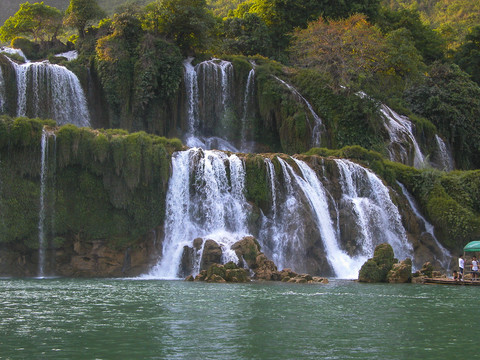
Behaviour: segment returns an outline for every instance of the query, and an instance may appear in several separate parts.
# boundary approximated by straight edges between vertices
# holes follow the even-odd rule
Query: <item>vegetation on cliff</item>
[[[0,205],[2,216],[0,224],[0,238],[3,243],[22,243],[28,247],[38,248],[39,201],[40,197],[41,145],[42,131],[46,131],[48,138],[46,173],[46,211],[52,221],[46,224],[48,238],[60,242],[67,238],[78,237],[84,240],[105,239],[114,247],[133,243],[150,230],[163,222],[165,210],[165,194],[169,176],[170,156],[173,151],[180,150],[182,145],[177,139],[170,140],[141,132],[129,134],[118,130],[94,130],[68,125],[58,128],[50,121],[20,118],[15,119],[4,116],[0,118]]]

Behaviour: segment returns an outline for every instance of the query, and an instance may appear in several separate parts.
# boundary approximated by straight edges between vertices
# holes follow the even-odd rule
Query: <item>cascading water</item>
[[[242,161],[235,155],[228,156],[223,152],[193,148],[189,150],[175,153],[172,159],[172,175],[169,181],[166,204],[165,238],[163,244],[162,258],[147,277],[162,278],[179,278],[179,268],[184,246],[191,246],[194,239],[199,238],[215,240],[222,248],[224,261],[238,260],[235,254],[230,248],[234,243],[249,234],[247,223],[247,212],[250,207],[243,194],[244,190],[245,172]],[[199,261],[195,266],[194,273],[199,273]]]
[[[210,149],[214,148],[227,151],[238,152],[238,149],[227,140],[221,136],[213,135],[217,132],[222,132],[222,123],[228,115],[231,102],[231,91],[233,80],[233,66],[230,62],[214,59],[200,63],[194,67],[192,64],[193,58],[188,58],[183,62],[184,68],[184,79],[187,97],[187,122],[188,128],[185,137],[186,144],[191,147],[200,147],[204,149]]]
[[[64,67],[44,61],[34,63],[30,62],[20,65],[13,62],[16,72],[18,95],[17,116],[26,116],[33,117],[52,118],[60,125],[70,123],[80,127],[90,125],[89,112],[87,107],[85,95],[78,79],[73,73]]]
[[[436,156],[437,162],[437,167],[442,170],[447,171],[452,171],[454,168],[454,162],[452,156],[445,143],[438,135],[435,135],[435,138],[437,146],[437,152]]]
[[[0,53],[13,54],[15,54],[19,56],[23,59],[24,62],[29,62],[25,55],[21,49],[17,49],[6,47],[0,47]]]
[[[314,122],[312,130],[311,147],[317,147],[321,146],[321,136],[323,128],[323,124],[321,119],[316,113],[311,105],[295,88],[278,77],[274,76],[275,79],[287,87],[294,95],[296,97],[307,107],[311,114],[313,118]]]
[[[38,237],[39,245],[38,254],[38,277],[44,277],[45,255],[45,215],[46,211],[45,200],[46,187],[47,175],[48,153],[48,133],[44,128],[42,131],[41,146],[41,166],[40,187],[39,210]]]
[[[412,131],[412,123],[407,117],[399,115],[383,103],[379,109],[385,120],[384,124],[388,132],[390,139],[390,144],[388,148],[390,160],[402,163],[408,165],[412,165],[417,168],[421,168],[425,166],[425,158],[415,137]],[[413,155],[413,164],[411,159]]]
[[[413,249],[407,238],[405,229],[401,221],[401,217],[397,208],[393,203],[390,197],[388,189],[374,173],[367,169],[348,160],[336,159],[335,161],[340,171],[340,181],[343,194],[342,199],[343,205],[350,209],[350,214],[359,228],[361,252],[356,265],[358,269],[368,257],[372,257],[375,246],[383,242],[388,242],[392,247],[396,256],[400,259],[404,259],[413,256]]]
[[[3,113],[5,110],[6,96],[6,92],[5,81],[3,75],[2,69],[0,66],[0,113]]]
[[[443,247],[438,240],[435,235],[434,230],[434,226],[426,220],[419,210],[417,205],[412,195],[408,191],[403,184],[397,181],[397,182],[401,189],[403,194],[407,199],[411,208],[416,216],[424,225],[426,233],[430,234],[440,252],[440,256],[436,257],[436,259],[441,265],[445,269],[449,270],[450,260],[452,257],[448,250]]]
[[[247,82],[245,90],[244,99],[242,120],[241,139],[240,150],[243,152],[251,152],[251,146],[247,146],[247,133],[249,132],[251,125],[250,123],[252,114],[249,113],[249,109],[251,109],[251,103],[254,97],[254,92],[255,70],[254,63],[253,66],[248,75]]]

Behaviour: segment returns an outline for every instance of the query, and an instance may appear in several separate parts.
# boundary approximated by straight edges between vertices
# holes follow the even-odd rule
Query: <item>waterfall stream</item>
[[[44,129],[42,130],[41,147],[41,160],[40,187],[39,210],[38,235],[38,277],[44,277],[45,257],[45,225],[46,207],[45,203],[46,189],[47,175],[48,153],[48,132]]]
[[[251,125],[250,123],[252,114],[249,113],[249,109],[251,108],[250,103],[252,102],[254,95],[255,67],[253,66],[248,75],[247,82],[245,90],[244,99],[242,119],[240,150],[246,153],[251,152],[252,148],[251,146],[247,146],[247,132],[249,132]]]
[[[407,199],[411,208],[416,216],[424,225],[426,233],[430,234],[439,250],[440,254],[436,259],[441,265],[444,269],[449,269],[450,261],[452,257],[448,250],[443,247],[438,240],[435,235],[434,230],[434,226],[429,222],[425,218],[421,213],[412,195],[408,191],[403,184],[397,181],[397,182],[401,189],[404,195]]]
[[[447,148],[447,146],[443,140],[442,138],[435,134],[435,138],[437,146],[437,167],[442,170],[446,171],[450,171],[454,170],[454,162],[451,153]]]
[[[91,125],[85,95],[78,79],[71,71],[62,66],[51,64],[47,61],[39,62],[29,62],[20,65],[12,61],[14,67],[16,72],[18,95],[17,116],[27,116],[32,117],[53,118],[60,125],[70,123],[80,127]]]
[[[231,245],[248,234],[247,218],[250,207],[244,196],[244,190],[245,172],[242,161],[235,155],[228,156],[223,152],[193,148],[189,150],[175,153],[172,159],[172,175],[169,182],[166,204],[165,238],[163,245],[162,258],[156,267],[151,271],[149,276],[157,278],[179,278],[179,268],[184,246],[191,246],[193,240],[199,238],[215,240],[222,248],[225,261],[238,260],[234,252],[230,250]],[[199,271],[197,263],[195,274]]]
[[[311,146],[316,147],[322,146],[320,142],[323,126],[321,118],[317,115],[312,106],[299,92],[299,91],[289,84],[278,77],[274,76],[275,79],[287,87],[293,94],[297,98],[305,105],[311,114],[313,118],[314,122],[312,129]]]
[[[387,106],[381,104],[380,111],[385,120],[385,128],[387,129],[390,139],[390,144],[388,148],[390,160],[400,162],[408,165],[412,165],[417,168],[421,168],[425,166],[425,158],[415,137],[412,131],[412,123],[407,117],[399,115]]]

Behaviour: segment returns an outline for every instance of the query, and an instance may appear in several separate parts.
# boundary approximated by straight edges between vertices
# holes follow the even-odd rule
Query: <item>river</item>
[[[479,299],[480,287],[473,287],[401,284],[364,284],[351,281],[333,280],[327,285],[305,285],[280,283],[212,284],[177,281],[114,279],[0,279],[0,359],[433,359],[474,358],[480,356],[478,318],[480,314]]]

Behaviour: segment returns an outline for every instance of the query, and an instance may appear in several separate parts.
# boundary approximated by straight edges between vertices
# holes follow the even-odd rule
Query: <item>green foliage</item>
[[[475,83],[455,65],[450,65],[437,63],[434,64],[424,82],[415,84],[406,92],[405,97],[412,111],[432,121],[442,135],[448,139],[449,143],[453,145],[456,164],[462,168],[480,167],[480,87]]]
[[[40,41],[51,40],[55,39],[60,34],[62,26],[62,13],[57,9],[44,4],[43,2],[30,4],[29,1],[20,5],[19,10],[0,27],[0,41],[10,41],[16,37],[23,36],[28,36],[32,38],[34,42]]]
[[[189,54],[195,49],[204,49],[208,43],[215,24],[214,18],[210,11],[208,11],[205,0],[157,0],[146,7],[143,24],[146,29],[155,33],[160,33],[165,36],[167,40],[175,42],[182,51],[183,54]]]
[[[70,238],[73,234],[82,240],[108,239],[114,247],[133,243],[137,238],[163,222],[165,210],[165,196],[169,173],[170,154],[182,147],[178,139],[170,140],[141,132],[131,134],[117,130],[95,130],[67,125],[57,128],[49,128],[49,132],[56,132],[55,145],[50,136],[48,143],[49,161],[47,169],[47,219],[54,218],[53,222],[47,221],[46,230],[48,238]],[[1,240],[8,242],[17,241],[29,247],[37,247],[38,228],[38,207],[40,192],[40,139],[44,125],[52,126],[52,122],[19,118],[15,119],[4,116],[0,118],[0,206],[3,223],[0,227]]]
[[[363,264],[359,272],[359,281],[364,282],[374,283],[379,282],[386,282],[388,273],[392,268],[394,263],[398,262],[394,257],[393,249],[390,244],[386,243],[382,243],[384,244],[377,245],[375,249],[373,258],[369,259],[366,263]]]
[[[33,59],[33,60],[37,59],[40,51],[40,46],[37,44],[25,38],[21,37],[17,37],[11,40],[11,47],[18,49],[21,49],[22,51],[28,59]],[[24,61],[22,58],[22,62]]]
[[[105,16],[104,12],[99,6],[96,0],[70,0],[69,5],[65,12],[64,24],[72,27],[76,28],[81,39],[85,36],[85,29],[89,22],[100,19]]]
[[[165,101],[174,96],[178,90],[182,76],[182,71],[181,64],[182,58],[179,49],[175,46],[164,41],[147,33],[138,48],[139,59],[134,65],[134,111],[137,115],[141,115],[150,104],[155,100]]]
[[[267,170],[263,157],[257,155],[249,154],[245,160],[245,170],[246,174],[245,177],[246,199],[254,203],[258,206],[265,212],[269,209],[272,199]]]
[[[480,26],[476,26],[471,28],[469,33],[466,36],[464,42],[460,46],[455,54],[455,62],[467,73],[471,75],[473,81],[480,85]]]
[[[419,12],[415,10],[409,10],[404,8],[397,11],[392,11],[384,8],[376,22],[385,34],[402,29],[409,34],[416,48],[425,62],[430,63],[443,58],[445,47],[444,41],[432,28],[421,21]]]
[[[251,13],[246,13],[241,17],[232,17],[226,18],[223,22],[223,34],[224,38],[221,47],[222,51],[229,54],[234,54],[253,55],[260,54],[266,56],[270,56],[275,55],[273,44],[272,35],[266,24],[257,14]]]

